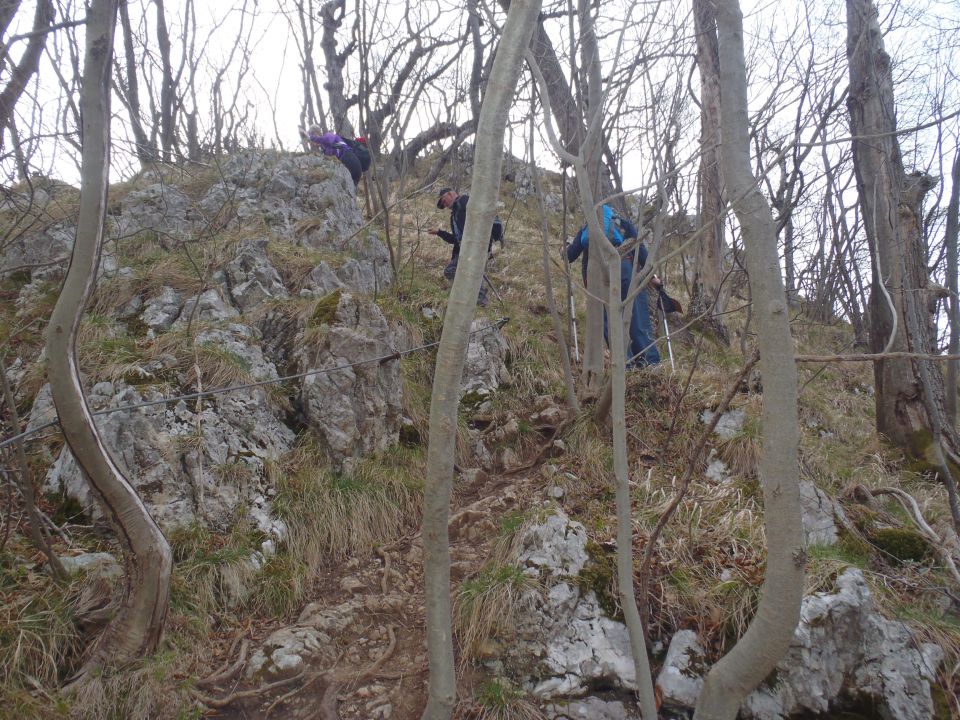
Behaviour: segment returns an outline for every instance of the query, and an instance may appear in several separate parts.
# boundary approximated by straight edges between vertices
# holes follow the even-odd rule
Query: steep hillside
[[[356,198],[351,180],[336,160],[265,152],[230,156],[217,163],[151,171],[110,191],[110,235],[94,302],[84,321],[79,350],[89,400],[106,443],[171,541],[176,561],[168,627],[161,651],[134,667],[109,671],[74,695],[59,692],[111,611],[109,601],[121,571],[112,534],[54,426],[32,436],[25,448],[56,551],[76,573],[68,583],[56,583],[27,536],[22,500],[8,479],[0,555],[0,716],[117,718],[228,717],[417,718],[425,698],[426,663],[419,522],[433,360],[447,294],[441,276],[450,248],[425,230],[447,226],[447,213],[435,209],[437,186],[391,200],[389,214],[366,219],[370,198]],[[629,698],[634,679],[613,581],[615,523],[609,427],[586,410],[578,416],[567,411],[559,350],[542,283],[539,209],[528,170],[512,162],[501,192],[506,245],[488,267],[495,291],[475,319],[462,391],[451,537],[460,683],[459,718],[638,717]],[[743,709],[744,717],[767,718],[851,709],[864,717],[960,717],[955,698],[960,650],[960,584],[944,563],[957,549],[943,491],[883,444],[874,433],[872,373],[862,363],[801,364],[801,465],[808,545],[804,625],[785,663]],[[728,317],[733,346],[719,346],[671,316],[675,365],[630,373],[627,396],[637,588],[649,587],[649,637],[666,716],[685,717],[703,668],[730,647],[752,617],[765,567],[762,504],[756,479],[763,383],[754,375],[737,384],[730,407],[698,453],[708,422],[743,366],[751,346],[745,287],[738,309]],[[40,429],[54,418],[44,372],[42,332],[63,276],[77,198],[74,189],[48,182],[15,189],[0,218],[16,240],[0,262],[0,347],[23,423]],[[826,354],[849,350],[853,337],[844,323],[813,323],[797,307],[793,324],[799,352]],[[559,177],[547,177],[553,261],[563,226]],[[649,573],[639,572],[653,530],[688,475],[691,484],[651,551]],[[661,269],[672,291],[683,297],[679,260]],[[929,529],[918,528],[910,500],[887,488],[910,494]],[[566,287],[560,264],[552,262],[555,287]],[[6,412],[3,438],[14,434]]]

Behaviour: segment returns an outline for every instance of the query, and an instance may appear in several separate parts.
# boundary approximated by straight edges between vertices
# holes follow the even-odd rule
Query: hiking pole
[[[568,295],[569,301],[569,310],[572,326],[572,333],[574,345],[574,357],[576,362],[579,363],[580,361],[577,332],[577,325],[573,295],[572,292]]]
[[[488,277],[484,271],[483,277],[483,281],[485,281],[489,287],[493,292],[497,299],[502,305],[504,301],[502,297]]]
[[[675,371],[674,355],[672,349],[672,345],[669,328],[667,320],[667,315],[665,311],[663,314],[663,322],[664,324],[668,350],[671,366],[671,370]]]

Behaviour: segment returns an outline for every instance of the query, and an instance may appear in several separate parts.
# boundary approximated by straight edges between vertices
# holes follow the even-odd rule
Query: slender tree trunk
[[[704,230],[698,243],[694,262],[689,315],[693,317],[705,315],[701,325],[724,344],[729,344],[729,334],[718,314],[725,311],[729,293],[723,288],[723,230],[724,226],[723,191],[720,151],[721,146],[720,111],[721,98],[719,56],[716,23],[716,11],[712,0],[694,0],[693,6],[697,47],[697,64],[701,81],[700,116],[700,165],[698,175],[699,223]]]
[[[533,177],[535,192],[539,201],[542,235],[542,262],[544,277],[545,293],[551,318],[561,355],[568,406],[575,414],[581,410],[576,394],[572,371],[568,345],[565,340],[562,321],[556,306],[550,268],[549,223],[548,221],[539,169],[536,164],[534,149],[534,113],[531,107],[529,144],[528,149],[531,159],[531,170]]]
[[[22,440],[15,443],[13,451],[16,457],[19,472],[11,471],[12,475],[17,475],[19,479],[18,483],[29,520],[29,535],[35,548],[46,555],[54,577],[59,580],[67,580],[67,573],[52,547],[43,525],[36,505],[35,490],[32,476]],[[0,388],[9,413],[11,430],[15,436],[22,431],[13,391],[7,378],[7,367],[0,356]]]
[[[160,102],[160,135],[163,161],[171,162],[173,158],[173,148],[175,140],[176,107],[175,106],[176,96],[171,63],[171,45],[165,15],[163,0],[152,0],[156,3],[157,21],[157,39],[162,71]]]
[[[47,29],[55,20],[55,10],[51,0],[37,0],[32,33],[28,41],[26,48],[18,63],[10,71],[10,75],[6,85],[0,93],[0,130],[13,122],[14,107],[26,88],[31,77],[37,72],[48,34]],[[0,14],[5,15],[10,6],[0,9]],[[3,136],[0,134],[0,148],[2,148]]]
[[[744,698],[771,672],[789,646],[799,619],[805,564],[798,481],[798,451],[797,378],[787,304],[781,274],[772,214],[751,171],[749,152],[746,76],[743,43],[742,17],[737,0],[719,0],[717,17],[722,90],[723,167],[730,197],[737,199],[734,208],[743,233],[760,355],[760,369],[763,380],[762,455],[759,466],[764,502],[764,520],[768,547],[765,576],[757,612],[743,637],[709,672],[694,715],[697,720],[733,720]]]
[[[424,495],[423,540],[428,652],[430,665],[428,702],[422,717],[426,720],[446,720],[451,716],[456,696],[456,676],[451,625],[448,521],[456,438],[459,391],[471,324],[482,279],[491,224],[494,218],[501,174],[504,133],[509,109],[512,104],[524,56],[540,7],[540,0],[514,0],[507,16],[482,105],[477,131],[473,178],[458,270],[451,290],[435,367],[430,417],[430,434]]]
[[[657,708],[647,652],[645,629],[638,610],[634,588],[633,517],[629,478],[629,465],[626,436],[626,359],[624,351],[624,327],[633,308],[633,300],[621,301],[620,254],[611,247],[611,253],[605,253],[609,279],[609,330],[611,350],[611,371],[612,399],[611,414],[617,518],[617,588],[629,635],[642,720],[657,720]],[[603,239],[594,246],[602,245]]]
[[[157,645],[163,629],[168,604],[172,559],[169,545],[142,502],[104,447],[85,399],[78,368],[75,347],[80,320],[94,290],[102,244],[108,184],[110,125],[109,91],[113,33],[118,0],[92,0],[86,23],[86,52],[81,97],[83,118],[81,191],[76,239],[68,273],[48,326],[46,350],[49,382],[65,440],[107,517],[113,522],[125,560],[126,580],[116,617],[97,641],[77,679],[83,679],[104,663],[123,663],[151,652]]]
[[[960,354],[960,304],[958,282],[958,215],[960,215],[960,150],[954,157],[951,178],[951,193],[948,205],[945,235],[945,242],[947,250],[947,285],[949,293],[948,303],[949,313],[949,335],[948,354],[954,355]],[[951,360],[947,362],[946,383],[946,410],[950,427],[956,429],[957,423],[958,365],[958,360]]]
[[[598,44],[594,34],[591,12],[593,5],[589,0],[578,0],[578,12],[580,27],[581,68],[587,78],[587,102],[584,115],[587,119],[586,131],[580,131],[584,140],[579,152],[586,168],[578,168],[578,182],[581,188],[581,210],[587,219],[596,214],[593,205],[582,192],[583,180],[587,181],[591,190],[590,199],[596,198],[595,192],[602,193],[599,179],[607,175],[601,172],[602,124],[599,120],[602,111],[602,77]],[[601,262],[591,262],[587,268],[587,289],[583,371],[581,377],[584,388],[591,391],[601,390],[604,372],[603,299],[608,291],[610,280],[606,277],[605,264]],[[601,259],[597,251],[601,244],[594,242],[594,261]],[[597,235],[591,224],[590,237],[605,237],[602,231]],[[611,356],[616,350],[616,346],[611,343]],[[587,177],[581,178],[585,169]],[[612,313],[614,308],[610,307],[608,312]],[[612,315],[609,322],[614,322]]]
[[[123,40],[126,72],[125,77],[117,77],[118,82],[124,90],[120,97],[129,112],[131,127],[136,144],[136,153],[141,166],[145,167],[156,161],[156,148],[147,135],[143,125],[136,57],[133,40],[133,32],[129,16],[128,2],[121,0],[119,6],[121,33]]]

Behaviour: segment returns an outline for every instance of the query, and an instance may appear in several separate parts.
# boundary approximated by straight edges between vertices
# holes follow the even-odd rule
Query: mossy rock
[[[873,531],[869,536],[870,542],[888,557],[892,557],[901,562],[906,561],[923,562],[932,555],[932,549],[928,541],[916,531],[903,528],[883,528]]]
[[[586,563],[576,578],[576,583],[583,592],[593,591],[601,608],[609,618],[624,622],[624,616],[617,602],[615,576],[616,572],[615,557],[608,553],[596,542],[592,540],[588,540],[586,548],[590,560]]]
[[[331,324],[335,321],[337,312],[342,294],[340,288],[321,298],[317,301],[311,317],[312,324],[319,326],[325,324]]]

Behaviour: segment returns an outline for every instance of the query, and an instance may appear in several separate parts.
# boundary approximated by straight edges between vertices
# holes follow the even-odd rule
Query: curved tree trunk
[[[141,501],[103,445],[84,397],[75,351],[76,337],[83,312],[95,287],[102,242],[108,183],[110,114],[109,109],[110,63],[118,0],[92,0],[86,24],[86,52],[81,97],[83,122],[81,193],[76,240],[68,273],[47,330],[48,377],[64,437],[107,517],[112,521],[124,554],[126,581],[117,615],[97,641],[77,679],[84,679],[91,671],[107,663],[123,663],[153,651],[160,639],[167,611],[172,557],[167,541]]]
[[[430,433],[424,494],[423,539],[428,652],[430,669],[428,702],[423,714],[423,720],[446,720],[451,716],[456,696],[456,677],[451,625],[448,520],[454,462],[459,391],[471,324],[482,279],[491,225],[494,219],[500,184],[504,133],[509,109],[512,103],[524,56],[540,6],[539,0],[514,0],[510,8],[483,101],[478,125],[474,169],[460,260],[450,295],[435,366],[430,418]]]
[[[696,720],[733,720],[744,698],[771,672],[790,644],[799,619],[805,563],[798,483],[798,451],[797,378],[787,304],[783,285],[771,209],[760,192],[750,166],[747,109],[747,93],[741,12],[737,0],[722,0],[717,3],[722,93],[723,170],[744,238],[760,355],[760,369],[763,380],[762,455],[759,467],[764,499],[764,518],[768,548],[765,577],[758,609],[747,631],[730,652],[709,671],[695,713]]]

